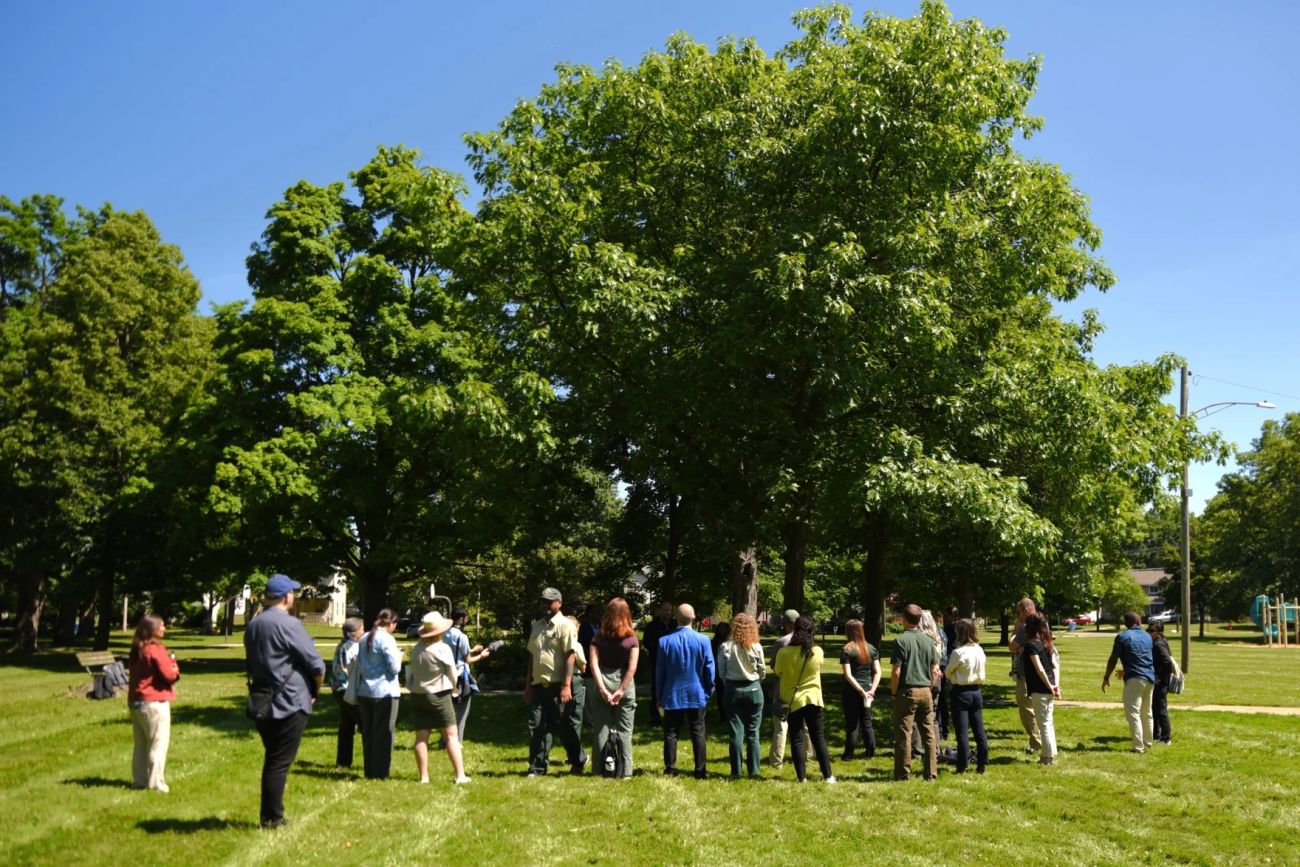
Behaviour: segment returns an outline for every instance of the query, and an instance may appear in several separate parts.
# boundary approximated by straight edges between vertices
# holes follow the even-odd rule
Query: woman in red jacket
[[[164,771],[170,736],[170,703],[175,697],[173,685],[179,677],[179,669],[174,658],[161,643],[167,629],[161,617],[146,613],[136,628],[129,659],[129,687],[128,700],[134,731],[133,784],[136,789],[146,788],[164,792],[168,791]]]

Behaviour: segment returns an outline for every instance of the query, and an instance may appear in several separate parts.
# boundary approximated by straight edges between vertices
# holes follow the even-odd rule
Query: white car
[[[1180,619],[1179,614],[1173,610],[1165,610],[1148,618],[1148,622],[1160,623],[1165,624],[1173,622],[1178,622]]]

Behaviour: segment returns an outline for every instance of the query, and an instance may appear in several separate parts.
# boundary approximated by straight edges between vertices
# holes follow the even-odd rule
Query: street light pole
[[[1181,611],[1180,621],[1181,635],[1181,668],[1185,673],[1189,668],[1191,618],[1190,501],[1189,475],[1190,459],[1183,464],[1181,491]],[[1190,373],[1188,366],[1184,364],[1181,369],[1180,419],[1203,417],[1234,405],[1248,405],[1266,409],[1277,408],[1271,401],[1225,401],[1213,403],[1189,413]]]
[[[1191,618],[1190,545],[1190,510],[1189,503],[1191,492],[1189,488],[1189,472],[1190,460],[1185,460],[1182,471],[1181,498],[1181,619],[1181,668],[1186,673],[1189,669]],[[1190,373],[1188,367],[1185,363],[1181,369],[1181,386],[1180,417],[1184,419],[1188,418],[1190,381]]]

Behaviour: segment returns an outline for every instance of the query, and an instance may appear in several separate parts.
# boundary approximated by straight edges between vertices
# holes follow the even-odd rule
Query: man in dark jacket
[[[652,725],[659,725],[661,721],[658,697],[656,690],[654,673],[660,639],[673,630],[673,607],[670,601],[663,601],[657,608],[654,616],[644,629],[641,643],[642,665],[650,674],[650,687],[651,695],[650,720]]]
[[[266,717],[254,721],[265,750],[261,781],[261,825],[267,830],[285,825],[283,798],[289,768],[295,758],[324,676],[324,664],[302,622],[289,612],[300,584],[284,575],[276,574],[269,578],[264,596],[266,608],[248,624],[244,638],[250,695],[270,695],[270,707]]]

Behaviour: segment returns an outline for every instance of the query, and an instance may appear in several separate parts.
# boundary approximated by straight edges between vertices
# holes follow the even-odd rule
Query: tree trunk
[[[974,594],[968,574],[963,571],[957,581],[957,602],[960,616],[966,618],[974,618]]]
[[[867,640],[879,649],[885,633],[886,559],[889,545],[882,532],[868,533],[867,554],[863,568],[863,623]]]
[[[363,609],[365,625],[367,629],[371,628],[380,611],[387,606],[391,580],[391,576],[385,573],[381,575],[367,573],[358,576],[362,588],[364,603]]]
[[[1199,627],[1198,628],[1198,638],[1204,639],[1205,635],[1206,610],[1204,604],[1197,606]]]
[[[784,551],[785,568],[783,586],[783,604],[785,609],[793,609],[806,616],[804,586],[807,552],[810,533],[810,528],[806,521],[795,518],[784,525],[782,533],[786,543]]]
[[[20,654],[32,654],[38,650],[40,621],[46,598],[46,582],[43,574],[24,574],[20,580],[18,600],[18,617],[9,651]]]
[[[732,616],[742,613],[757,616],[757,582],[758,576],[756,550],[751,546],[734,552],[732,566]]]
[[[109,570],[105,569],[100,579],[98,590],[98,620],[93,647],[96,650],[108,650],[111,632],[117,609],[115,603],[115,582],[113,573]]]
[[[685,531],[685,523],[683,513],[683,498],[669,491],[668,498],[668,537],[664,571],[661,589],[661,601],[671,601],[676,601],[681,542]]]
[[[1007,611],[1004,608],[999,615],[1000,633],[999,646],[1009,646],[1010,638],[1010,618]]]

